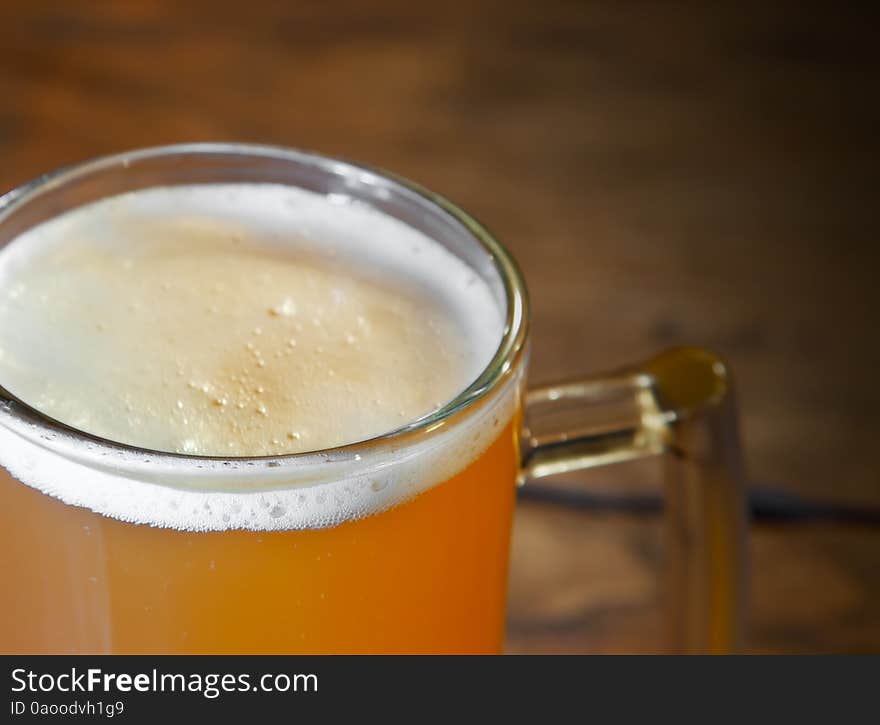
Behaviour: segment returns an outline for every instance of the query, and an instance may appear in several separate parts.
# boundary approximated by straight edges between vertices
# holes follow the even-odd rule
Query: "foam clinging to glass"
[[[489,362],[501,336],[502,314],[486,283],[449,252],[414,229],[376,211],[285,186],[224,184],[146,189],[82,207],[24,233],[0,254],[0,382],[11,392],[48,415],[81,430],[140,447],[199,455],[259,456],[328,448],[380,435],[431,412],[463,390]]]

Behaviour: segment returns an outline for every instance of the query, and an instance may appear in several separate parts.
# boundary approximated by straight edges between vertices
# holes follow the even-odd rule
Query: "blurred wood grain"
[[[191,140],[246,140],[316,149],[393,169],[451,197],[476,214],[510,246],[525,270],[534,302],[533,380],[547,380],[615,366],[679,343],[708,345],[729,358],[738,376],[748,467],[753,480],[800,494],[880,506],[880,472],[874,446],[880,435],[876,204],[877,127],[872,25],[856,6],[815,11],[795,3],[677,3],[456,0],[439,5],[402,2],[58,2],[2,0],[0,9],[0,188],[9,188],[57,166],[128,148]],[[509,644],[511,651],[636,651],[658,644],[658,524],[527,504],[517,514]],[[880,530],[836,523],[753,527],[752,644],[755,651],[880,651]],[[652,478],[600,471],[583,478],[588,486],[652,485]]]

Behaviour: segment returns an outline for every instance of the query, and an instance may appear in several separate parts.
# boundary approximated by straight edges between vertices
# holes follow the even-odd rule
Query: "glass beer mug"
[[[649,456],[665,457],[669,543],[669,645],[674,652],[731,652],[743,645],[744,496],[729,370],[714,354],[698,349],[676,349],[629,369],[530,390],[525,388],[529,341],[528,295],[515,261],[481,224],[450,202],[400,177],[337,160],[287,149],[235,144],[193,144],[143,150],[95,160],[46,175],[0,198],[0,246],[38,224],[89,202],[148,187],[234,182],[282,184],[364,203],[418,230],[454,254],[487,284],[506,316],[502,344],[476,380],[440,409],[382,436],[326,450],[285,455],[227,458],[166,453],[113,442],[63,425],[0,388],[0,566],[6,578],[0,597],[0,651],[11,653],[496,653],[502,651],[509,547],[516,486],[544,476]]]

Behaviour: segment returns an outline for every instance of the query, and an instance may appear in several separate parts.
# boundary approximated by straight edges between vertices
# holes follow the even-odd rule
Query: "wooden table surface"
[[[880,505],[880,407],[876,230],[878,124],[872,71],[873,25],[853,11],[808,12],[798,3],[664,3],[456,0],[437,5],[406,2],[58,2],[0,0],[0,188],[9,188],[54,167],[117,150],[188,140],[247,140],[311,148],[393,169],[451,197],[476,214],[510,246],[524,268],[534,301],[533,381],[600,371],[682,342],[710,346],[729,358],[738,376],[748,470],[754,485],[863,506]],[[510,651],[641,651],[659,648],[660,524],[657,519],[593,513],[533,502],[521,505],[515,527],[509,634]],[[757,524],[751,526],[751,648],[756,651],[880,651],[880,526],[827,522]],[[652,488],[657,474],[644,466],[584,474],[579,482],[591,488]]]

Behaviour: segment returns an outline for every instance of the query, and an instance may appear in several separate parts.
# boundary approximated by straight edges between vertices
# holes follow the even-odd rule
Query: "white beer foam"
[[[25,232],[0,252],[0,383],[23,401],[75,428],[145,448],[200,455],[276,455],[337,446],[376,436],[427,414],[463,390],[489,362],[502,336],[503,313],[487,285],[462,261],[418,231],[372,208],[280,184],[224,184],[152,188],[84,206]],[[267,462],[173,458],[157,453],[138,454],[21,422],[13,404],[0,411],[0,463],[21,481],[59,499],[125,521],[190,530],[321,528],[388,508],[456,474],[487,448],[513,416],[519,381],[512,380],[460,420],[403,444],[388,440],[356,454],[306,455]]]
[[[487,284],[457,257],[413,228],[363,205],[334,203],[326,197],[283,185],[198,185],[144,190],[87,205],[25,232],[0,253],[0,383],[20,399],[67,425],[112,440],[151,449],[198,455],[253,456],[319,450],[367,439],[398,428],[439,408],[475,380],[494,354],[502,336],[502,313]]]

